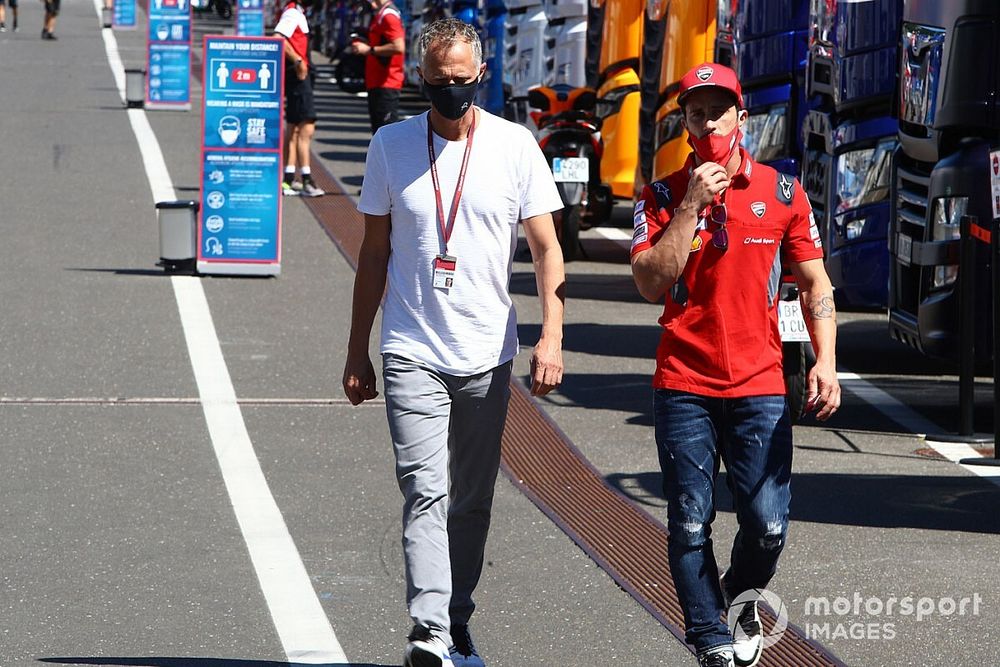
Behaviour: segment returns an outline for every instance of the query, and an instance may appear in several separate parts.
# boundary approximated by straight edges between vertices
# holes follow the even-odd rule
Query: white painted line
[[[215,331],[214,325],[200,280],[189,276],[173,276],[172,281],[208,428],[230,498],[276,628],[290,662],[317,664],[347,664],[347,659],[318,600],[300,556],[271,493],[253,449]]]
[[[854,373],[838,372],[838,378],[847,389],[903,428],[919,437],[923,436],[926,444],[948,460],[957,463],[964,458],[981,458],[980,454],[970,446],[962,443],[946,443],[933,440],[928,434],[941,431],[938,426],[883,390],[875,386]],[[964,469],[995,484],[1000,485],[1000,467],[960,465]]]
[[[906,431],[919,435],[924,435],[941,431],[940,427],[924,417],[888,393],[865,380],[855,373],[845,372],[838,372],[838,380],[854,394],[896,423]]]
[[[631,249],[632,233],[620,228],[598,226],[593,228],[596,233],[629,249]]]
[[[312,586],[307,572],[261,469],[243,419],[200,279],[174,275],[172,283],[208,429],[227,490],[276,629],[289,662],[311,664],[349,664]],[[137,138],[155,202],[174,199],[174,189],[157,140],[143,111],[130,109],[128,114]],[[115,37],[109,28],[101,31],[116,82],[124,99],[124,77]],[[100,17],[102,0],[94,0],[94,8]]]

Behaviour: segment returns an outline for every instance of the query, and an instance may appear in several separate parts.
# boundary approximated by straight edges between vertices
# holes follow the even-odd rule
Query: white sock
[[[308,166],[302,166],[300,170],[300,171],[303,176],[307,176],[311,174],[311,170],[310,166],[306,165]]]

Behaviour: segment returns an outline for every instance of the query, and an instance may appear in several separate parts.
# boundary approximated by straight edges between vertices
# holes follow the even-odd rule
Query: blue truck
[[[889,197],[892,155],[896,148],[898,124],[891,113],[896,84],[897,48],[904,0],[872,0],[865,2],[818,0],[812,6],[806,89],[810,107],[802,125],[803,154],[801,180],[812,205],[826,251],[826,267],[834,285],[838,307],[885,309],[888,300],[889,258],[887,241],[890,219]]]
[[[798,129],[805,114],[805,73],[809,20],[809,0],[719,0],[718,5],[715,61],[733,68],[739,74],[749,118],[744,128],[744,145],[756,159],[786,174],[798,176],[802,144]]]
[[[1000,205],[991,194],[1000,184],[1000,76],[1000,3],[995,0],[906,0],[899,44],[898,114],[900,143],[892,162],[891,203],[889,326],[891,335],[933,357],[954,358],[958,355],[958,266],[959,224],[962,215],[975,216],[981,226],[989,228],[994,218],[1000,217]],[[978,242],[973,280],[976,287],[976,314],[988,314],[992,298],[989,247]],[[975,317],[975,341],[978,359],[989,360],[993,339],[989,316]]]

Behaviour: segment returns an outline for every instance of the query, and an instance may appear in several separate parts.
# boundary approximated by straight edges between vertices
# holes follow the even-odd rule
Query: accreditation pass
[[[447,289],[452,287],[456,266],[456,257],[443,254],[437,256],[433,262],[433,287]]]

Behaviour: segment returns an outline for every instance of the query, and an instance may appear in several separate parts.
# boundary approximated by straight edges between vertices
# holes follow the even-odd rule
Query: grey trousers
[[[395,454],[397,482],[403,494],[402,539],[407,585],[407,604],[414,623],[425,626],[451,646],[450,625],[467,624],[475,608],[472,596],[481,574],[500,455],[500,443],[507,412],[512,361],[484,373],[467,377],[451,376],[394,354],[383,356],[383,375],[389,428]]]

